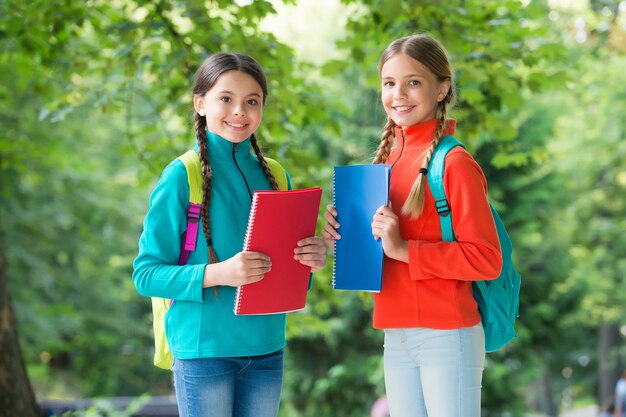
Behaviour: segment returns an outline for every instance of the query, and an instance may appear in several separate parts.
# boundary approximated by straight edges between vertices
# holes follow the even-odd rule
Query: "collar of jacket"
[[[227,157],[232,158],[234,154],[238,158],[249,156],[252,155],[250,151],[251,147],[250,141],[251,137],[246,138],[244,141],[238,143],[234,143],[224,138],[209,131],[207,131],[207,142],[210,159]],[[198,153],[199,148],[196,142],[194,149]]]
[[[396,126],[395,131],[395,135],[399,146],[416,147],[423,148],[427,147],[432,141],[439,126],[439,119],[432,119],[422,123],[406,127],[400,126]],[[443,135],[454,135],[456,126],[456,120],[447,120]]]

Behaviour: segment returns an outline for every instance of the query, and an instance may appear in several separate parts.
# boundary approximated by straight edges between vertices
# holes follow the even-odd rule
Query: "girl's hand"
[[[329,204],[326,208],[327,209],[324,215],[324,217],[327,222],[322,231],[322,237],[327,245],[332,250],[334,250],[334,240],[342,237],[335,230],[339,228],[339,224],[336,220],[337,212],[333,205]]]
[[[324,240],[320,237],[312,236],[299,241],[297,244],[299,246],[294,249],[294,259],[298,260],[302,264],[311,268],[311,272],[316,272],[323,268],[325,264],[327,253],[327,249],[324,244]]]
[[[372,227],[372,233],[377,240],[381,238],[384,252],[388,257],[404,262],[408,262],[408,242],[400,237],[399,220],[397,216],[388,206],[381,206],[376,212],[373,218]]]
[[[251,283],[261,280],[271,269],[271,261],[268,255],[258,252],[240,252],[230,258],[216,264],[210,264],[205,268],[203,288],[221,285],[232,286],[234,287]]]

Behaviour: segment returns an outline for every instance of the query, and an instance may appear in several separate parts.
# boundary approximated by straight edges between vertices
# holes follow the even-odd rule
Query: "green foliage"
[[[621,254],[626,250],[626,239],[622,232],[626,226],[626,207],[624,203],[626,196],[626,148],[624,140],[626,133],[626,123],[623,116],[623,103],[626,98],[625,91],[611,87],[626,81],[623,70],[626,60],[623,56],[606,57],[601,64],[595,60],[584,60],[581,69],[585,75],[572,91],[578,98],[575,103],[563,97],[564,113],[558,121],[557,139],[553,145],[553,151],[558,155],[555,159],[556,169],[567,181],[565,185],[571,198],[566,217],[586,227],[572,231],[572,246],[570,253],[576,265],[567,278],[565,286],[582,285],[586,289],[578,319],[589,325],[595,325],[604,320],[610,322],[620,322],[625,314],[626,264]]]
[[[290,388],[285,391],[281,416],[328,416],[340,414],[350,417],[366,415],[374,400],[383,393],[382,380],[382,333],[371,328],[371,316],[372,298],[368,295],[346,292],[333,292],[328,282],[321,282],[317,277],[310,297],[309,310],[303,314],[291,315],[288,322],[289,338],[286,360],[286,372],[285,386]]]

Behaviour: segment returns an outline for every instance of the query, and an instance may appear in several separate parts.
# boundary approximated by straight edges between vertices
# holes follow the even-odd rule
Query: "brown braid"
[[[391,151],[393,144],[393,140],[395,137],[395,129],[396,125],[394,121],[388,116],[381,138],[381,142],[378,148],[377,152],[373,161],[374,164],[380,164],[385,163]]]
[[[203,195],[201,207],[201,212],[202,224],[208,249],[208,255],[210,263],[214,264],[218,262],[216,254],[211,241],[211,232],[209,216],[209,211],[211,190],[212,170],[209,162],[206,129],[206,118],[197,113],[195,115],[195,125],[196,135],[198,143],[202,177],[203,178],[202,189]]]
[[[407,198],[402,208],[402,214],[416,218],[423,212],[424,198],[424,188],[423,184],[426,178],[426,177],[421,171],[417,177]],[[447,105],[451,100],[453,96],[452,90],[451,88],[444,99],[440,104],[441,114],[439,120],[439,126],[432,142],[424,158],[421,168],[427,169],[433,154],[436,148],[443,136],[443,134],[447,120]]]
[[[256,155],[258,159],[261,164],[265,174],[271,185],[273,190],[278,190],[279,188],[276,180],[264,157],[257,140],[255,134],[253,133],[250,141]]]

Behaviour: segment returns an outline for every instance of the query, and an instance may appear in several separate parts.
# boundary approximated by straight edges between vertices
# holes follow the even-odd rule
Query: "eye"
[[[232,101],[230,97],[228,97],[224,96],[226,97],[221,97],[220,100],[221,101],[225,103],[230,103]]]
[[[413,79],[409,81],[409,85],[412,86],[417,86],[421,84],[421,82],[419,80]]]
[[[247,99],[247,104],[254,106],[254,105],[258,104],[258,101],[255,99],[249,99],[248,101]]]
[[[388,87],[392,87],[396,84],[392,81],[385,81],[383,84],[383,86]]]

